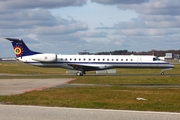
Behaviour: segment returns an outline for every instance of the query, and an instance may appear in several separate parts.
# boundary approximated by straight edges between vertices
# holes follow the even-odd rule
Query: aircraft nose
[[[170,68],[174,68],[174,65],[173,65],[169,63],[168,67]]]

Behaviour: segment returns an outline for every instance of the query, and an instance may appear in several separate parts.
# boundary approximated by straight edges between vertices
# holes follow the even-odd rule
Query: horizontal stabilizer
[[[21,42],[22,40],[23,39],[11,38],[4,38],[6,39],[13,42]]]

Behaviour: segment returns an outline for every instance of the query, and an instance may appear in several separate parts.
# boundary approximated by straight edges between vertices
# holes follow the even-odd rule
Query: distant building
[[[175,57],[176,56],[172,53],[166,53],[165,55],[165,59],[174,59]]]
[[[174,57],[176,59],[180,59],[180,55],[179,54],[175,54]]]

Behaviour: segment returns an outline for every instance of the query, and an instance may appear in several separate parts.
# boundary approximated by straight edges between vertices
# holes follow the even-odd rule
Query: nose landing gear
[[[163,72],[166,70],[172,70],[172,68],[167,68],[169,69],[162,69],[161,75],[162,75],[166,74]]]
[[[164,71],[163,72],[162,70],[161,75],[164,75]]]

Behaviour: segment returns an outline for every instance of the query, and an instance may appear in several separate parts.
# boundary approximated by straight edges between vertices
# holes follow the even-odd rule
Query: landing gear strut
[[[172,70],[172,68],[168,68],[166,69],[162,69],[161,75],[164,75],[164,71],[167,70]]]

